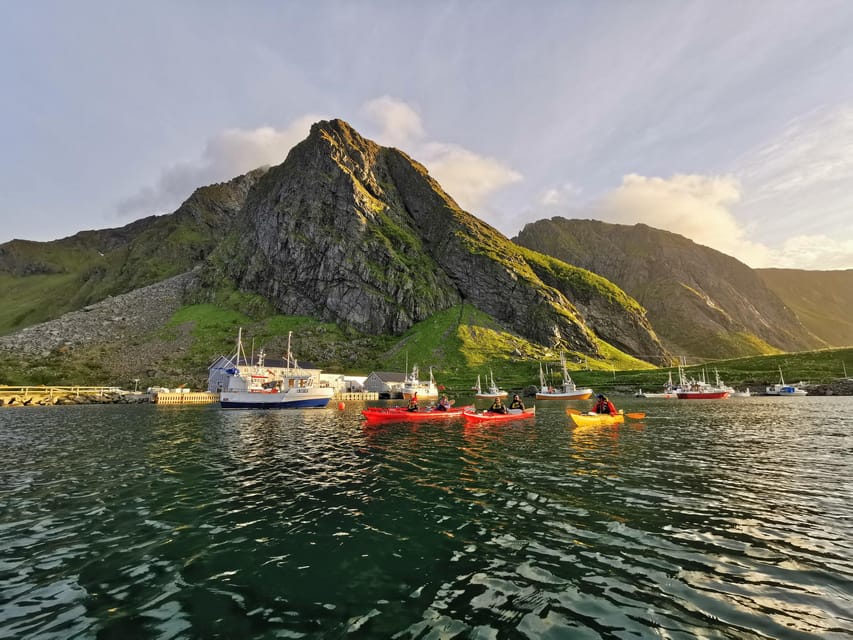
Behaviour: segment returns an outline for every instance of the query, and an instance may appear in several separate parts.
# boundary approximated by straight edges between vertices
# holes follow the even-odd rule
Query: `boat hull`
[[[505,414],[493,413],[486,411],[482,412],[478,412],[472,409],[464,412],[463,416],[467,422],[481,423],[486,422],[497,422],[523,419],[535,417],[535,407],[522,410],[510,410],[510,413]]]
[[[412,399],[412,397],[416,394],[418,399],[437,399],[439,395],[438,391],[423,389],[424,390],[410,391],[403,391],[402,395],[403,399],[408,400]]]
[[[536,393],[536,400],[585,400],[591,397],[593,393],[592,389],[577,389],[579,390],[563,392],[565,391],[543,392],[541,391]]]
[[[333,394],[333,389],[309,389],[307,390],[290,391],[283,393],[274,393],[239,391],[223,391],[220,396],[220,407],[228,409],[277,409],[300,408],[323,408],[327,406]]]
[[[574,424],[579,427],[588,426],[605,426],[616,425],[624,423],[624,416],[621,412],[615,415],[605,414],[568,414]]]
[[[464,412],[469,409],[473,409],[473,405],[464,407],[454,408],[445,411],[430,409],[421,409],[417,411],[409,411],[404,407],[370,407],[362,410],[362,415],[369,421],[411,421],[438,420],[461,417]]]
[[[678,397],[676,392],[666,393],[652,393],[640,392],[636,394],[635,393],[635,397],[651,399],[661,398],[668,399],[675,399]]]
[[[508,396],[508,392],[504,392],[494,393],[482,392],[484,393],[476,393],[475,397],[479,399],[487,399],[504,398]]]
[[[730,391],[681,391],[677,394],[679,399],[692,399],[696,400],[713,399],[724,399],[730,397]]]

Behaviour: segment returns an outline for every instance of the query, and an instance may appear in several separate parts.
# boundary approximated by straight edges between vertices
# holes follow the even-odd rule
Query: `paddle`
[[[566,413],[569,415],[579,415],[583,413],[579,410],[571,408],[566,408]]]

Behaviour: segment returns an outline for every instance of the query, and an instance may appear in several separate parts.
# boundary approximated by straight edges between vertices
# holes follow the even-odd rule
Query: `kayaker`
[[[497,396],[491,406],[488,410],[489,412],[494,413],[507,414],[507,409],[505,405],[503,405],[501,398]]]
[[[411,398],[407,406],[407,411],[412,412],[416,412],[419,410],[419,406],[417,398],[417,392]]]
[[[593,413],[615,415],[618,413],[613,403],[603,394],[597,394],[597,402],[593,410]]]
[[[519,395],[515,394],[513,397],[513,401],[510,403],[509,408],[511,410],[524,410],[525,408],[524,404]]]
[[[435,409],[435,410],[440,411],[448,411],[452,404],[446,395],[442,395]]]

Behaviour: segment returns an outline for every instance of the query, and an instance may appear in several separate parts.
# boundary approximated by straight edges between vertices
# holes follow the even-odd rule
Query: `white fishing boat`
[[[737,391],[737,390],[731,393],[731,397],[750,397],[753,395],[748,387],[745,390],[741,391]]]
[[[780,383],[779,383],[766,387],[765,395],[778,396],[786,396],[790,397],[797,396],[807,396],[807,391],[803,387],[804,383],[800,382],[796,384],[786,384],[783,377],[781,367],[779,367]]]
[[[490,385],[486,391],[481,390],[480,377],[478,374],[476,387],[474,387],[475,391],[475,397],[477,398],[490,399],[507,397],[508,393],[507,391],[502,390],[495,384],[492,372],[490,369]]]
[[[438,398],[439,392],[438,388],[433,377],[432,368],[429,369],[429,381],[420,381],[418,366],[414,364],[411,374],[405,378],[402,390],[403,398],[409,400],[416,394],[419,400],[424,399]]]
[[[578,388],[573,381],[568,372],[564,355],[561,351],[562,384],[559,388],[555,388],[547,383],[546,378],[540,362],[540,387],[536,394],[536,399],[575,400],[584,400],[590,398],[593,392],[591,388]]]
[[[239,330],[236,353],[232,360],[234,366],[227,369],[226,383],[220,394],[220,407],[225,408],[274,409],[293,408],[321,408],[326,407],[334,392],[332,388],[319,386],[311,373],[300,368],[291,351],[291,331],[288,335],[288,343],[285,366],[276,372],[265,366],[265,353],[261,350],[254,364],[246,358],[242,343],[242,330]]]

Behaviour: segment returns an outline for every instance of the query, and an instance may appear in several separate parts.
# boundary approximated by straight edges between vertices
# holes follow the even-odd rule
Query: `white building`
[[[401,398],[406,375],[401,372],[388,372],[376,371],[369,374],[365,380],[363,385],[364,391],[378,393],[380,397],[395,398]]]

